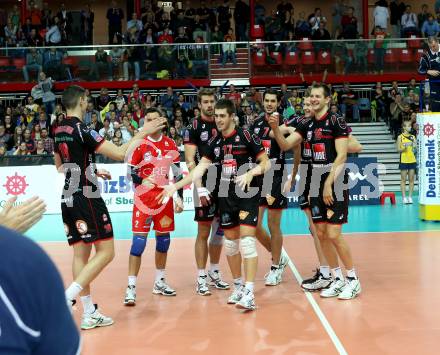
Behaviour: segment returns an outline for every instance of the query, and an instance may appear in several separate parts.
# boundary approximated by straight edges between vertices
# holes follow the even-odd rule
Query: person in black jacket
[[[429,49],[424,53],[420,61],[418,72],[419,74],[426,75],[429,80],[430,90],[430,108],[432,112],[440,112],[440,65],[439,40],[435,37],[429,37],[428,40]]]

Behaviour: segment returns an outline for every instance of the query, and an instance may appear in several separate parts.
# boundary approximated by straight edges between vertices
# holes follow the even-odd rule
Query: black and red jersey
[[[295,129],[302,137],[304,141],[304,145],[310,145],[310,150],[307,155],[311,155],[311,161],[313,164],[324,165],[332,164],[336,158],[337,154],[335,144],[335,139],[348,138],[348,129],[345,121],[343,117],[339,115],[331,115],[327,113],[320,119],[317,118],[301,120]]]
[[[184,134],[184,145],[193,145],[197,147],[197,150],[195,162],[197,165],[200,160],[206,153],[208,148],[208,142],[213,138],[218,137],[219,133],[216,126],[215,121],[207,121],[202,118],[195,118],[192,123],[188,127]]]
[[[80,120],[76,117],[66,117],[55,130],[55,135],[54,139],[55,145],[54,149],[59,155],[63,164],[65,175],[65,190],[73,192],[81,190],[86,186],[91,186],[91,191],[97,191],[97,182],[95,160],[95,150],[104,142],[104,138],[95,131],[89,128]]]
[[[312,162],[312,158],[311,145],[309,141],[304,140],[301,144],[301,163],[304,164],[309,164]],[[304,123],[312,119],[306,117],[302,115],[298,115],[294,114],[284,121],[284,124],[289,127],[292,127],[296,129],[299,124]]]
[[[236,127],[228,136],[224,137],[221,135],[210,140],[208,148],[204,157],[215,163],[220,164],[221,169],[220,176],[221,180],[230,182],[229,187],[229,191],[235,191],[235,179],[238,175],[242,175],[252,168],[256,163],[259,156],[265,152],[258,136],[240,128]],[[256,187],[261,187],[261,179],[253,179],[251,186]]]

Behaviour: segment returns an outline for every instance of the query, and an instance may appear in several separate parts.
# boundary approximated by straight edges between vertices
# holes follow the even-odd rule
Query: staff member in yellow
[[[417,167],[414,151],[416,147],[416,136],[410,134],[411,128],[411,121],[403,121],[402,126],[402,133],[398,136],[397,141],[397,148],[400,153],[400,159],[399,168],[401,171],[401,189],[403,201],[404,204],[413,204],[412,196],[414,187],[414,183],[415,171]],[[409,183],[409,190],[408,197],[406,197],[406,181],[408,177]]]

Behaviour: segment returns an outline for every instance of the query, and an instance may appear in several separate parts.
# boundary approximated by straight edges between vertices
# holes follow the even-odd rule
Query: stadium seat
[[[254,26],[251,30],[251,37],[255,39],[258,38],[264,38],[264,28],[262,26],[258,25],[254,25]]]
[[[384,62],[386,64],[396,64],[398,61],[398,59],[394,50],[392,49],[387,49],[385,53]]]
[[[12,62],[12,64],[15,68],[15,70],[19,71],[23,70],[22,69],[26,64],[26,60],[23,58],[14,58]]]
[[[419,40],[416,35],[412,35],[411,35],[409,40],[408,38],[408,48],[414,49],[418,49],[422,46],[420,38]]]
[[[414,58],[417,63],[419,63],[424,53],[424,50],[422,49],[417,49],[414,54]]]
[[[320,51],[318,54],[318,63],[319,65],[326,66],[331,65],[331,53],[328,51]]]
[[[369,64],[375,65],[374,64],[376,63],[375,58],[375,54],[374,49],[370,49],[369,48],[367,57],[368,63]]]
[[[414,61],[413,55],[409,49],[400,49],[399,52],[399,59],[401,63],[413,63]]]
[[[272,52],[271,54],[270,52],[271,59],[272,57],[275,61],[276,62],[272,64],[274,65],[282,65],[283,60],[282,57],[281,53],[279,52]]]
[[[266,53],[264,52],[256,52],[258,53],[254,53],[252,61],[253,65],[258,66],[265,66],[266,64]]]
[[[302,55],[302,65],[315,65],[315,56],[314,52],[310,51],[305,51]]]
[[[9,72],[11,68],[10,59],[9,57],[0,57],[0,73],[5,73]]]
[[[364,117],[371,119],[371,103],[369,99],[364,97],[358,99],[358,104],[360,116],[361,120]]]
[[[303,38],[298,44],[298,48],[302,50],[303,51],[308,51],[313,50],[313,45],[309,38]]]

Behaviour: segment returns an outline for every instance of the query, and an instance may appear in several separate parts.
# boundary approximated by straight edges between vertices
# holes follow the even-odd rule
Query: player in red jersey
[[[183,212],[183,190],[178,190],[178,196],[174,201],[170,199],[164,204],[159,204],[156,200],[157,195],[163,190],[157,186],[167,185],[169,181],[170,166],[177,181],[181,178],[179,165],[180,157],[176,144],[171,138],[164,136],[162,130],[158,130],[150,135],[135,149],[129,162],[129,166],[132,179],[136,187],[134,199],[132,222],[133,239],[129,259],[128,285],[126,292],[124,304],[128,306],[134,306],[136,301],[136,282],[141,264],[141,258],[146,246],[148,234],[152,224],[155,231],[156,243],[155,261],[156,267],[156,275],[152,293],[167,296],[175,296],[176,292],[165,282],[165,269],[170,240],[170,232],[174,231],[174,212],[179,213]],[[157,108],[151,108],[146,111],[145,121],[150,122],[163,115]]]

